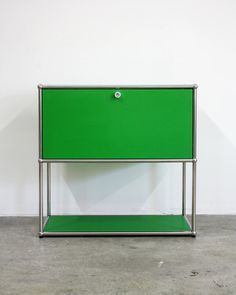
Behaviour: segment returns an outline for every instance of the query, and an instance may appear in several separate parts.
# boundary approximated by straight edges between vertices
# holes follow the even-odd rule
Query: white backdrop
[[[147,0],[143,1],[133,0],[69,0],[24,0],[20,1],[0,0],[0,181],[0,215],[36,215],[38,211],[38,169],[37,160],[38,154],[37,131],[37,84],[178,84],[195,83],[199,84],[198,95],[198,159],[197,212],[203,214],[236,214],[236,118],[235,114],[236,102],[235,72],[236,64],[236,0],[178,0]],[[106,213],[133,213],[178,212],[181,203],[180,170],[179,165],[129,164],[101,164],[79,165],[61,165],[57,168],[53,165],[53,212]]]

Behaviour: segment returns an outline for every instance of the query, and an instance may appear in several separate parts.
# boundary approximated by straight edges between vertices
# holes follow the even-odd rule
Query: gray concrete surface
[[[0,217],[0,294],[30,294],[75,295],[79,294],[83,295],[108,294],[116,295],[175,294],[211,294],[236,294],[236,216],[200,216],[197,218],[198,224],[198,235],[196,239],[189,237],[146,237],[108,238],[48,238],[38,239],[37,234],[37,218],[17,217]]]

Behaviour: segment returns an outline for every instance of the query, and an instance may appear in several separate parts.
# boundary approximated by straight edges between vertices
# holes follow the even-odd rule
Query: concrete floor
[[[198,235],[196,239],[189,237],[143,237],[111,238],[48,238],[38,239],[37,234],[37,218],[17,217],[19,218],[0,217],[0,294],[14,294],[35,295],[39,294],[72,295],[105,294],[119,295],[172,294],[176,295],[185,294],[210,294],[236,294],[236,216],[199,216],[197,220],[198,224]]]

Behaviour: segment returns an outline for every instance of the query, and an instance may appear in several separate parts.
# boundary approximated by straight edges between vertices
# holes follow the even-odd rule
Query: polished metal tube
[[[197,159],[197,88],[194,88],[193,91],[193,106],[194,104],[193,111],[193,158]]]
[[[192,230],[193,234],[196,234],[196,162],[193,162],[192,165]]]
[[[197,84],[175,85],[41,85],[41,84],[37,86],[40,89],[46,89],[44,88],[51,89],[62,89],[60,88],[67,89],[89,89],[93,88],[100,89],[110,89],[129,88],[139,88],[137,89],[144,88],[149,88],[153,89],[160,88],[175,88],[179,89],[183,88],[184,89],[188,88],[191,89],[191,88],[195,89],[198,87]]]
[[[39,163],[39,234],[41,235],[43,232],[43,163]]]
[[[191,236],[194,234],[190,231],[181,232],[45,232],[41,235],[44,236],[90,236]]]
[[[47,216],[50,216],[51,214],[51,163],[47,163]]]
[[[39,162],[47,163],[51,162],[49,163],[173,163],[186,162],[191,163],[194,161],[196,161],[196,159],[39,159]]]
[[[193,236],[196,236],[196,165],[197,167],[196,159],[192,164],[192,230]],[[193,158],[197,159],[197,88],[196,86],[193,90],[194,105],[193,120]]]
[[[42,88],[38,87],[38,148],[39,158],[42,158]]]
[[[186,164],[187,163],[183,162],[182,167],[182,215],[185,216],[186,214]]]

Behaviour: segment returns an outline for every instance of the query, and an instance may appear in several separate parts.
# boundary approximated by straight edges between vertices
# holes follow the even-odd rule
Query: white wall
[[[148,0],[144,1],[132,0],[53,0],[49,1],[24,0],[20,1],[0,0],[0,186],[0,215],[36,215],[38,208],[37,123],[37,84],[171,84],[198,83],[198,187],[197,192],[198,202],[198,213],[223,214],[236,213],[236,118],[235,114],[236,102],[235,72],[236,64],[236,0],[201,0],[197,1],[185,0]],[[108,213],[140,213],[176,211],[180,208],[181,197],[179,167],[159,165],[113,164],[88,165],[84,164],[80,166],[68,165],[53,166],[53,212]]]

